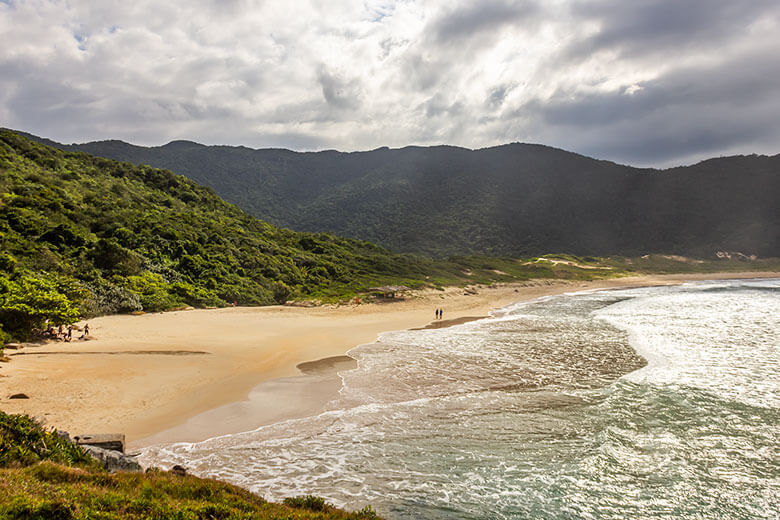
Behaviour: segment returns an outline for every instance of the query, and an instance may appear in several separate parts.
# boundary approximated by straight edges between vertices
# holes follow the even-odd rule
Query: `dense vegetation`
[[[220,306],[230,303],[257,305],[279,303],[291,299],[345,299],[369,288],[390,283],[414,287],[461,283],[484,283],[545,276],[590,277],[610,274],[612,270],[580,270],[566,266],[533,265],[512,259],[458,258],[440,262],[421,257],[395,254],[367,242],[345,239],[328,234],[298,233],[269,225],[220,200],[213,192],[169,171],[94,157],[83,153],[65,152],[38,144],[9,131],[1,131],[0,142],[0,330],[18,337],[49,323],[70,323],[83,316],[122,312],[167,310],[183,306]]]
[[[219,306],[227,302],[243,304],[269,304],[293,298],[343,293],[347,289],[421,274],[421,266],[371,244],[323,234],[296,233],[277,228],[249,216],[218,198],[213,192],[169,171],[140,167],[78,153],[67,153],[37,144],[8,131],[0,132],[0,322],[6,331],[17,332],[41,326],[46,318],[58,323],[69,322],[81,315],[148,310],[164,310],[184,305]]]
[[[356,153],[323,152],[301,153],[275,149],[257,150],[241,147],[207,146],[181,141],[154,148],[137,147],[116,140],[70,146],[96,155],[167,168],[213,188],[221,196],[268,222],[302,231],[324,231],[369,240],[396,251],[421,253],[441,257],[457,254],[526,256],[562,251],[585,255],[643,255],[649,253],[678,254],[712,258],[716,251],[735,251],[762,256],[780,256],[780,213],[776,199],[780,190],[780,156],[743,156],[712,159],[693,166],[665,170],[637,169],[538,145],[514,144],[478,150],[442,146],[376,150]]]
[[[378,518],[370,507],[354,513],[347,513],[328,504],[320,497],[309,496],[286,499],[283,504],[271,503],[243,489],[217,481],[153,470],[146,473],[108,473],[78,447],[53,432],[42,428],[27,416],[11,415],[0,412],[0,518],[53,520],[84,519],[176,519],[185,520],[230,519],[353,520]]]

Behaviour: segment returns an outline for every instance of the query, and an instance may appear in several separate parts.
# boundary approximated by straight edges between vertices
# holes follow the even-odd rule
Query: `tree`
[[[4,330],[13,336],[27,336],[34,329],[41,329],[47,319],[54,324],[70,324],[77,320],[81,312],[79,307],[89,294],[77,281],[66,277],[47,274],[37,274],[27,271],[22,271],[10,278],[0,275],[0,321]]]

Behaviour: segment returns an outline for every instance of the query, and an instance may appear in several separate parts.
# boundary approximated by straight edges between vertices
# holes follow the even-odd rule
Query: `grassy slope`
[[[270,304],[290,296],[307,296],[397,278],[420,275],[420,266],[367,242],[348,240],[325,234],[296,233],[271,226],[222,201],[213,192],[171,172],[121,163],[81,154],[65,153],[33,143],[7,131],[0,133],[0,229],[4,249],[23,265],[41,271],[56,271],[78,278],[133,289],[133,284],[143,286],[144,280],[127,281],[130,276],[163,277],[168,283],[179,282],[185,286],[170,291],[178,294],[171,303],[220,304],[226,301],[253,304]]]
[[[271,503],[243,489],[217,481],[159,471],[108,474],[79,448],[50,431],[44,430],[28,417],[0,413],[0,518],[17,519],[170,519],[345,519],[378,518],[369,507],[359,512],[347,513],[325,503],[323,499],[311,496],[286,499],[283,504]]]

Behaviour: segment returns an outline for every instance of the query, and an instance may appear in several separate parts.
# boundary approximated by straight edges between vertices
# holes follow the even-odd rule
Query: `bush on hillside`
[[[118,286],[101,278],[99,278],[87,284],[91,296],[85,304],[83,309],[85,317],[92,317],[101,315],[136,312],[143,309],[139,295],[132,292],[124,287]]]
[[[42,461],[52,461],[70,466],[75,465],[93,468],[99,467],[98,463],[79,447],[59,435],[54,431],[46,430],[31,418],[25,415],[10,415],[0,411],[0,467],[14,467],[27,466]]]

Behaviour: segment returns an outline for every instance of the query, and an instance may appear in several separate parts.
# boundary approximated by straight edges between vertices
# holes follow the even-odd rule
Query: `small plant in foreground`
[[[325,511],[333,507],[330,504],[326,503],[324,498],[312,495],[304,495],[306,496],[291,497],[285,498],[283,502],[287,506],[300,509],[306,509],[312,511]]]

